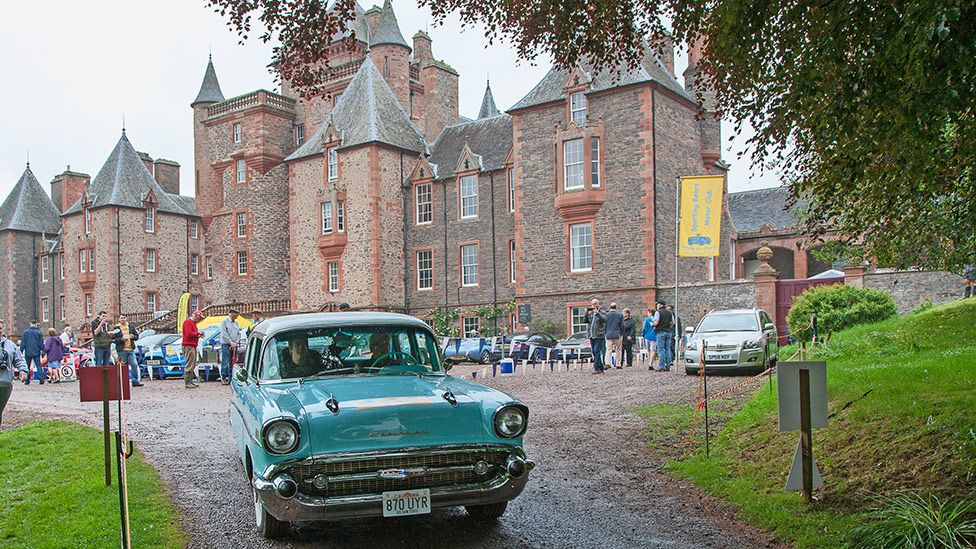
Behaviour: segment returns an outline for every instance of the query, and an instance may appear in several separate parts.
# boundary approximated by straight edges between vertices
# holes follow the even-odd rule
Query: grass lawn
[[[871,496],[913,490],[953,498],[976,492],[976,300],[953,303],[834,334],[829,347],[808,358],[827,360],[830,420],[829,429],[814,431],[814,455],[826,485],[815,492],[816,501],[807,506],[797,494],[782,491],[799,434],[777,432],[776,397],[763,386],[726,424],[712,445],[711,460],[701,452],[669,464],[673,473],[691,480],[740,509],[745,518],[800,547],[841,547],[851,543],[850,529],[861,522],[860,516],[871,504]],[[648,430],[652,440],[659,425]]]
[[[120,528],[118,505],[118,489],[113,452],[113,486],[104,486],[103,444],[101,432],[78,424],[61,421],[41,421],[0,433],[0,546],[15,548],[103,548],[119,546]],[[145,462],[137,451],[127,462],[132,547],[174,548],[183,546],[175,507],[170,501],[156,472]]]

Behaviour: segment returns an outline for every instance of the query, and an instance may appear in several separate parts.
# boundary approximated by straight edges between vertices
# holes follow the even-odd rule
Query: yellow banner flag
[[[713,176],[690,176],[681,178],[680,223],[678,255],[682,257],[714,257],[720,254],[720,240],[721,218],[723,200],[724,176],[716,175]]]
[[[183,293],[180,298],[177,313],[177,326],[176,324],[177,333],[182,334],[182,325],[188,315],[188,305],[190,298],[190,293]]]

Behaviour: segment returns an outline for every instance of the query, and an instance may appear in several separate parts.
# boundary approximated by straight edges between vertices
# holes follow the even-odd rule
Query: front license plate
[[[431,511],[430,500],[430,489],[382,492],[383,517],[391,517],[422,514],[429,514]]]
[[[150,366],[156,366],[161,365],[161,361],[160,360],[150,359],[151,360],[146,360],[145,363]]]
[[[714,354],[708,356],[709,361],[710,360],[728,360],[732,358],[732,354]]]

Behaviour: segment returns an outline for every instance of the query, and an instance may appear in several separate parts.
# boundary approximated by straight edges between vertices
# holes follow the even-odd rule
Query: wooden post
[[[102,390],[103,412],[104,457],[105,475],[105,486],[111,486],[111,454],[109,404],[109,373],[107,368],[102,368]]]
[[[705,436],[706,458],[709,458],[710,454],[709,434],[710,434],[708,398],[707,380],[708,378],[706,364],[706,354],[707,342],[703,341],[702,344],[701,366],[703,374],[704,388],[704,398]]]
[[[799,373],[800,391],[799,395],[800,413],[801,451],[802,473],[802,494],[805,501],[809,503],[812,499],[813,470],[812,451],[811,409],[810,396],[810,375],[809,370],[800,368]]]

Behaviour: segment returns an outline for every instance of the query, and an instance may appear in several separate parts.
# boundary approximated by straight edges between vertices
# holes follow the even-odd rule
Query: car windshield
[[[696,331],[698,333],[730,332],[743,331],[759,331],[757,319],[755,314],[750,312],[744,312],[742,313],[718,314],[709,315],[704,318]]]
[[[157,346],[166,345],[175,341],[180,337],[176,334],[155,334],[150,336],[144,337],[138,340],[137,345],[147,347],[150,346]]]
[[[584,340],[588,339],[587,333],[585,332],[577,332],[572,334],[569,338],[566,339],[570,340]]]
[[[261,380],[274,380],[353,375],[421,375],[441,372],[435,338],[428,331],[415,327],[386,326],[308,328],[277,333],[264,344],[259,375]]]

